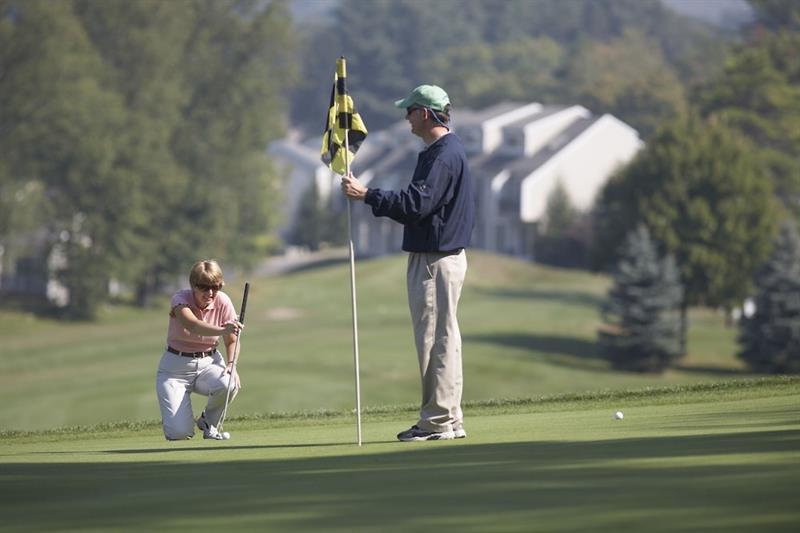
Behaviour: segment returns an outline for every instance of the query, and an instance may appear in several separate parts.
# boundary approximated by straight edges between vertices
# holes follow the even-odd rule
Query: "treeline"
[[[441,84],[449,93],[455,108],[479,108],[505,100],[559,104],[581,103],[597,113],[609,112],[635,126],[646,138],[660,122],[685,112],[688,86],[709,76],[722,61],[727,39],[709,28],[672,13],[658,0],[446,0],[431,2],[420,0],[340,0],[329,21],[307,28],[301,62],[304,73],[292,99],[293,118],[311,133],[319,131],[325,102],[319,102],[319,96],[331,82],[331,51],[347,56],[350,67],[349,82],[359,109],[371,128],[379,129],[399,119],[390,103],[421,82]]]
[[[665,123],[657,129],[640,155],[608,183],[599,200],[596,212],[595,258],[597,267],[613,267],[615,283],[605,310],[606,327],[599,337],[606,351],[619,368],[662,372],[686,354],[687,308],[696,305],[719,307],[741,318],[740,355],[755,371],[800,372],[800,241],[795,230],[800,219],[800,20],[800,4],[786,1],[754,0],[760,18],[727,57],[722,73],[693,90],[687,115]]]
[[[0,0],[0,241],[7,273],[16,258],[30,256],[51,260],[50,267],[70,292],[65,314],[70,317],[91,318],[108,296],[110,279],[134,287],[137,301],[142,302],[167,279],[184,271],[197,258],[220,257],[229,265],[247,265],[264,255],[274,240],[272,229],[280,197],[280,184],[265,155],[265,143],[281,136],[285,121],[285,94],[294,81],[293,44],[290,15],[284,2],[244,2],[236,0]]]
[[[671,13],[657,0],[340,0],[329,19],[298,31],[283,0],[0,0],[0,243],[6,273],[16,257],[52,258],[50,267],[69,290],[68,316],[91,318],[108,296],[111,279],[133,288],[139,303],[198,258],[214,256],[226,265],[248,267],[276,244],[275,227],[282,186],[264,153],[267,142],[282,136],[286,124],[320,134],[336,56],[347,55],[349,86],[370,129],[377,130],[399,118],[391,103],[417,84],[431,81],[447,88],[456,107],[477,107],[508,99],[558,104],[582,103],[597,113],[612,112],[641,131],[648,149],[606,189],[596,210],[597,268],[615,267],[630,229],[645,225],[659,256],[673,255],[683,288],[679,306],[712,305],[734,308],[751,290],[752,274],[767,257],[780,219],[800,217],[798,20],[796,2],[754,0],[760,20],[740,35],[727,37]]]

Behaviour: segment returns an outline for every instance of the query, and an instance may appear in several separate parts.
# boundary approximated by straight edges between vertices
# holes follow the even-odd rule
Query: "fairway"
[[[617,372],[600,355],[596,343],[601,307],[610,281],[605,276],[555,269],[477,251],[469,252],[470,270],[459,310],[464,346],[465,400],[474,401],[610,389],[673,385],[749,376],[735,356],[737,329],[725,327],[723,319],[712,310],[692,309],[689,352],[679,365],[661,375]],[[22,313],[0,311],[0,333],[5,351],[0,361],[0,430],[43,430],[65,426],[147,420],[159,415],[154,388],[156,366],[164,348],[169,299],[165,295],[152,310],[111,305],[96,323],[60,322]],[[233,414],[351,409],[354,405],[353,357],[348,265],[335,256],[331,262],[322,261],[305,269],[281,276],[253,275],[246,278],[252,283],[240,368],[244,387],[234,407]],[[405,254],[357,263],[362,400],[364,406],[407,405],[419,401],[419,376],[405,288]],[[226,290],[238,306],[242,292],[242,279],[232,280]],[[196,415],[204,403],[195,398]]]
[[[476,403],[466,408],[468,439],[445,442],[399,443],[393,435],[413,421],[413,413],[402,409],[367,414],[364,421],[364,447],[355,446],[354,419],[348,415],[231,421],[231,442],[194,440],[175,443],[164,442],[155,423],[138,430],[95,430],[7,434],[0,441],[0,511],[5,531],[137,531],[166,529],[304,531],[406,531],[410,530],[497,531],[792,531],[800,524],[797,491],[800,475],[800,380],[793,377],[525,401]],[[623,421],[612,420],[617,408],[626,413]]]

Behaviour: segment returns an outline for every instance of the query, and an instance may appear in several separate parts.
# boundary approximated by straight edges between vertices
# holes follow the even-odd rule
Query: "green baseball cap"
[[[399,108],[407,108],[416,105],[429,108],[441,112],[445,111],[446,106],[450,104],[449,98],[446,92],[440,87],[433,85],[422,85],[415,88],[406,98],[395,101],[395,106]]]

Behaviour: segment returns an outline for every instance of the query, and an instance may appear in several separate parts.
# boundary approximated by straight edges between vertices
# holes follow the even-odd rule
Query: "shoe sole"
[[[462,429],[463,430],[455,430],[454,433],[454,439],[462,439],[467,437],[467,435],[466,431]]]
[[[207,433],[211,426],[206,422],[202,415],[198,419],[196,424],[198,428],[202,431],[204,440],[225,440],[220,433],[215,434],[217,435],[212,435]]]
[[[397,438],[402,442],[428,441],[429,440],[452,440],[456,438],[454,432],[443,432],[441,433],[435,433],[430,435],[417,437]]]

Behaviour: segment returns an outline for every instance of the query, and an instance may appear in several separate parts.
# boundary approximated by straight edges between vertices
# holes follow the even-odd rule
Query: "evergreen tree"
[[[341,245],[346,243],[348,235],[347,216],[347,205],[331,201],[330,197],[326,199],[322,198],[316,183],[312,182],[303,195],[296,222],[290,233],[289,240],[290,244],[305,246],[314,251],[318,250],[325,245]]]
[[[794,224],[785,222],[770,257],[757,274],[756,283],[755,313],[750,317],[744,317],[740,323],[741,330],[739,340],[742,350],[739,355],[754,371],[769,373],[800,373],[800,238]]]
[[[319,250],[325,231],[325,218],[327,210],[321,205],[319,191],[315,182],[313,181],[302,196],[302,202],[298,210],[298,215],[289,240],[291,244],[304,246],[313,251]]]
[[[683,341],[685,347],[688,306],[695,305],[730,308],[747,296],[753,274],[769,252],[771,238],[775,231],[776,219],[771,183],[760,164],[756,149],[722,124],[703,121],[695,117],[671,123],[660,129],[648,145],[629,166],[608,182],[599,198],[594,256],[599,266],[611,265],[616,259],[615,253],[631,225],[646,224],[662,251],[674,256],[680,268],[684,297],[681,307]]]
[[[555,238],[564,237],[575,223],[580,215],[580,214],[574,206],[563,184],[560,180],[548,197],[545,211],[543,235]]]
[[[348,207],[346,203],[344,204],[329,202],[330,205],[324,208],[323,214],[325,222],[322,235],[323,242],[333,246],[337,246],[347,244],[349,235],[348,218],[347,211]]]
[[[797,52],[800,48],[800,32],[784,30],[777,33],[763,35],[753,42],[737,47],[726,60],[724,70],[718,78],[697,93],[695,100],[704,114],[749,138],[760,150],[759,157],[763,160],[777,197],[788,211],[800,222],[800,169],[797,164],[797,155],[800,151],[800,58]],[[793,11],[800,14],[800,8],[795,5]]]
[[[614,274],[614,284],[609,293],[609,299],[603,310],[603,317],[607,326],[599,336],[602,351],[615,368],[643,372],[662,372],[681,354],[680,339],[680,327],[677,312],[683,296],[678,271],[671,256],[660,259],[646,226],[640,226],[630,233],[621,251],[620,260]]]
[[[543,220],[536,224],[535,240],[536,244],[536,261],[545,264],[563,267],[576,268],[587,268],[587,253],[590,240],[589,219],[574,207],[568,194],[562,183],[558,182],[548,198]]]

